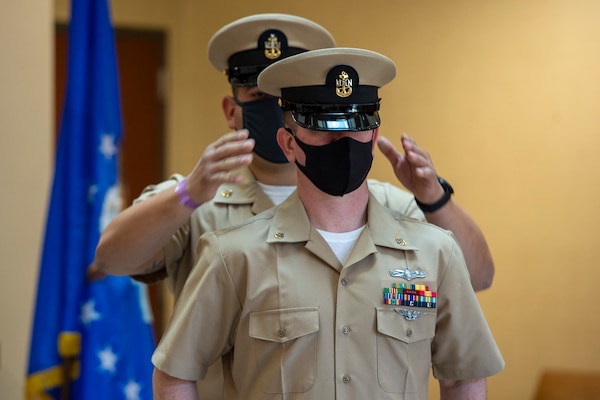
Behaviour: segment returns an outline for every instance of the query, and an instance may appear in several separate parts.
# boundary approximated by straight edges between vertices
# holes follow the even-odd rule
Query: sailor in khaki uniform
[[[281,112],[274,98],[269,98],[253,100],[251,96],[260,93],[256,86],[257,76],[262,69],[278,60],[309,50],[335,46],[335,42],[330,33],[323,27],[308,19],[288,14],[269,13],[253,15],[236,20],[219,29],[210,39],[207,49],[209,61],[220,72],[224,72],[234,91],[234,96],[227,96],[223,101],[225,114],[231,120],[229,128],[236,129],[246,128],[255,143],[253,150],[255,157],[269,162],[272,167],[285,171],[287,162],[275,140],[277,129],[282,126]],[[172,196],[170,212],[175,208],[189,212],[173,234],[169,236],[150,266],[144,267],[144,272],[132,275],[135,279],[148,283],[165,279],[176,300],[197,258],[195,250],[197,240],[203,233],[240,223],[282,201],[296,186],[291,184],[269,185],[258,182],[249,167],[245,166],[234,171],[241,182],[224,184],[219,187],[211,201],[199,201],[187,192],[193,173],[185,177],[177,173],[160,184],[148,186],[134,203],[137,204],[159,194]],[[213,400],[223,399],[223,380],[220,360],[210,370],[207,379],[199,383],[198,388],[201,394]],[[157,232],[172,221],[149,226],[146,221],[144,229]],[[242,121],[234,121],[234,109],[241,109]],[[398,190],[406,203],[410,203],[410,196]],[[232,162],[228,160],[224,162],[214,161],[219,165],[224,164],[228,169]],[[157,222],[156,216],[149,213],[145,216]],[[156,208],[166,214],[165,207]]]
[[[441,392],[448,398],[485,398],[485,378],[501,371],[504,363],[473,292],[461,250],[451,233],[382,206],[368,189],[367,177],[380,122],[378,89],[393,79],[396,67],[390,59],[365,49],[319,49],[288,58],[265,69],[259,77],[259,88],[281,98],[285,128],[278,130],[278,141],[287,159],[298,167],[298,189],[280,205],[257,215],[241,225],[203,235],[198,244],[199,260],[185,284],[169,326],[153,356],[156,399],[197,399],[194,381],[204,378],[208,366],[223,356],[227,399],[427,399],[429,369],[440,381]]]
[[[217,189],[213,199],[200,204],[188,197],[184,202],[186,182],[181,174],[175,174],[160,184],[148,186],[134,203],[138,203],[166,190],[172,193],[177,186],[180,190],[180,201],[185,208],[195,209],[186,221],[164,245],[164,264],[150,275],[146,272],[133,276],[138,280],[149,283],[166,278],[176,300],[190,271],[196,261],[195,244],[202,233],[230,226],[241,222],[281,201],[295,189],[295,185],[268,185],[258,182],[248,167],[242,167],[235,171],[242,181],[238,184],[226,183]],[[326,29],[312,21],[301,17],[285,14],[270,13],[253,15],[236,20],[222,27],[210,39],[207,50],[209,61],[220,72],[224,72],[235,91],[256,86],[258,74],[269,65],[284,58],[310,50],[336,46],[334,39]],[[253,152],[263,159],[273,163],[272,168],[288,169],[287,162],[276,142],[276,132],[282,125],[281,112],[274,97],[244,102],[235,96],[226,97],[232,104],[242,108],[243,117],[238,129],[244,126],[255,141]],[[411,202],[411,195],[400,193],[404,200],[400,205]]]

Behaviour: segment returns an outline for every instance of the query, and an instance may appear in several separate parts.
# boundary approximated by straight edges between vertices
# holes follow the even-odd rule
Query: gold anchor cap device
[[[329,48],[310,51],[287,58],[269,66],[258,76],[258,86],[265,93],[280,97],[280,106],[285,111],[291,111],[296,123],[304,128],[320,131],[364,131],[377,128],[380,124],[379,109],[381,100],[378,96],[378,89],[391,81],[395,77],[396,69],[394,62],[384,55],[368,50],[352,48]]]
[[[258,74],[269,65],[287,57],[310,50],[326,48],[335,46],[335,41],[329,32],[317,23],[301,17],[286,14],[270,13],[253,15],[239,19],[224,26],[213,35],[209,42],[207,51],[209,60],[216,69],[225,73],[233,86],[256,86]]]

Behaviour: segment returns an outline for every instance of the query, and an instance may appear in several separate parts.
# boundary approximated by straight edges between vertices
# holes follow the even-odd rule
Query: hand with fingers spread
[[[492,282],[495,269],[493,259],[483,233],[475,222],[465,210],[456,202],[450,200],[434,212],[423,212],[427,221],[445,229],[452,231],[461,246],[471,278],[472,287],[476,290],[482,290],[488,288]],[[444,190],[437,178],[437,174],[430,156],[427,152],[417,145],[413,139],[406,134],[402,134],[401,140],[404,154],[400,153],[386,137],[379,137],[378,147],[390,162],[398,179],[415,197],[420,202],[427,205],[436,204],[444,195]]]
[[[192,171],[184,181],[180,175],[158,185],[157,189],[150,189],[149,194],[144,201],[140,201],[118,214],[104,230],[97,247],[95,262],[101,272],[115,274],[144,275],[144,281],[148,283],[165,278],[165,252],[163,247],[178,230],[187,223],[198,205],[211,201],[221,183],[240,183],[244,179],[242,173],[234,170],[250,164],[253,158],[254,139],[249,139],[247,129],[226,134],[208,146]],[[185,184],[184,192],[192,204],[184,203],[178,188],[173,190],[177,183]],[[148,229],[149,224],[153,229]]]
[[[414,140],[404,132],[401,138],[404,154],[398,151],[394,146],[387,138],[380,136],[378,140],[378,146],[380,150],[390,162],[394,170],[396,176],[402,185],[412,192],[419,201],[426,204],[430,204],[435,202],[443,196],[444,191],[437,179],[437,175],[430,156],[425,150],[418,146]]]
[[[187,178],[186,189],[192,199],[200,204],[213,198],[219,186],[224,183],[241,183],[244,176],[234,170],[248,165],[252,162],[253,156],[252,152],[255,143],[254,139],[248,139],[248,130],[244,129],[238,131],[225,134],[216,141],[208,145],[198,162]]]

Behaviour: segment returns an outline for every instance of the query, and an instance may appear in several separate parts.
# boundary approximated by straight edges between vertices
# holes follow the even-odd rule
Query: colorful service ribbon
[[[437,293],[434,291],[430,291],[428,285],[420,285],[401,283],[393,283],[391,287],[387,287],[383,289],[383,302],[387,305],[394,305],[414,307],[432,308],[436,308],[437,298]]]

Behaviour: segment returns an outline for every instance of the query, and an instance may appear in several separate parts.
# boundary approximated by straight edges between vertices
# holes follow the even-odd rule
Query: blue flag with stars
[[[53,185],[50,200],[39,277],[29,357],[28,374],[25,391],[27,399],[59,399],[88,400],[92,399],[131,400],[152,399],[151,379],[153,367],[150,359],[155,345],[146,288],[127,277],[109,276],[92,280],[88,273],[93,263],[96,246],[102,230],[121,208],[122,202],[118,178],[118,160],[121,137],[120,99],[114,34],[110,19],[108,0],[72,0],[69,30],[69,50],[67,88],[57,147]]]

